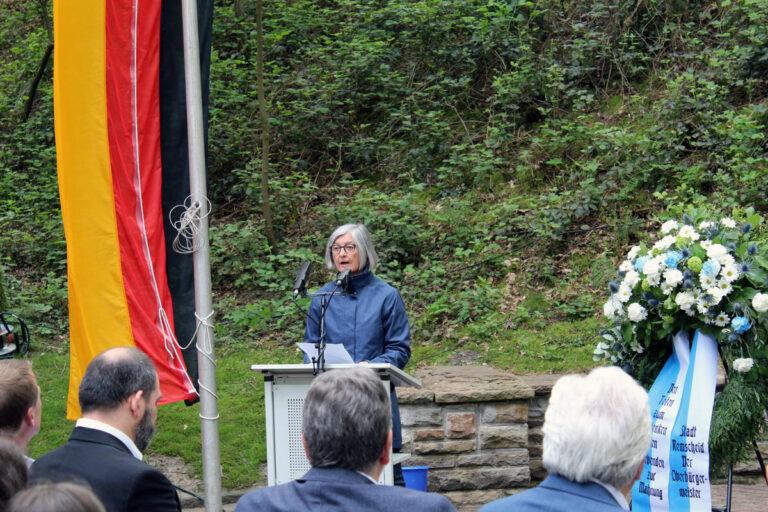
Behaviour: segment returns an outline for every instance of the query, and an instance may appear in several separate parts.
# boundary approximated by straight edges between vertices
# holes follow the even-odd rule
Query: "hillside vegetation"
[[[603,2],[486,0],[266,0],[265,5],[265,77],[270,114],[269,184],[277,241],[270,247],[261,214],[261,153],[256,70],[255,2],[216,2],[211,78],[209,191],[214,207],[211,230],[218,345],[222,357],[293,359],[287,346],[301,338],[304,321],[288,297],[293,273],[302,259],[320,262],[325,239],[337,224],[359,220],[370,227],[383,263],[377,273],[400,289],[409,311],[415,340],[413,364],[486,363],[523,372],[590,368],[592,350],[603,321],[596,315],[621,254],[662,218],[680,215],[690,205],[725,213],[738,204],[768,211],[768,155],[765,132],[768,121],[768,0],[717,1],[617,0]],[[4,1],[0,21],[0,255],[11,307],[32,323],[36,350],[67,352],[65,250],[56,187],[50,67],[40,84],[30,117],[22,120],[27,90],[50,38],[37,2]],[[257,480],[257,469],[248,469],[224,481],[239,486]],[[315,273],[315,286],[329,277]]]

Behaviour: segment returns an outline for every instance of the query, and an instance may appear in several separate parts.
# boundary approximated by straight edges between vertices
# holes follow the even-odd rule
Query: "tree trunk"
[[[0,313],[6,311],[10,309],[10,305],[6,294],[5,287],[5,279],[4,270],[1,263],[0,265]]]
[[[264,9],[263,0],[256,0],[257,54],[257,87],[261,126],[261,181],[262,203],[262,212],[265,224],[265,232],[271,251],[275,252],[276,242],[273,228],[269,186],[269,118],[265,96],[263,55],[264,51],[263,20]]]

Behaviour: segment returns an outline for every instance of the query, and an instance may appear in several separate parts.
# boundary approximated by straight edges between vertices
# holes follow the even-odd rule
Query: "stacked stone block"
[[[413,454],[405,465],[430,465],[429,484],[430,490],[446,494],[461,510],[473,510],[490,501],[529,486],[532,480],[529,465],[529,400],[534,397],[534,390],[515,377],[491,368],[475,366],[432,368],[416,373],[422,380],[423,388],[419,390],[403,390],[399,392],[404,444],[403,451]]]

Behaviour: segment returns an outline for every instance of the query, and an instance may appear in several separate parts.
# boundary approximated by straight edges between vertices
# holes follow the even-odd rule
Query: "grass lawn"
[[[229,489],[244,488],[264,480],[261,468],[266,461],[262,376],[250,370],[250,365],[257,363],[289,363],[301,360],[297,349],[283,345],[237,342],[224,342],[217,349],[217,382],[219,399],[221,454],[224,487]],[[542,328],[522,328],[489,333],[491,342],[451,342],[414,345],[412,358],[406,370],[413,371],[417,366],[469,362],[476,364],[488,364],[520,373],[576,371],[592,367],[591,353],[600,321],[591,318],[579,321],[554,323]],[[43,393],[43,421],[40,434],[33,439],[29,454],[35,458],[64,443],[73,426],[65,417],[69,357],[67,352],[41,351],[32,353],[32,360]],[[202,471],[199,407],[171,404],[160,408],[158,419],[158,432],[148,452],[181,457],[200,475]],[[468,355],[467,360],[455,360],[456,353]],[[466,329],[482,329],[482,325],[470,325]],[[472,340],[484,339],[473,333]],[[492,318],[482,322],[487,325]]]

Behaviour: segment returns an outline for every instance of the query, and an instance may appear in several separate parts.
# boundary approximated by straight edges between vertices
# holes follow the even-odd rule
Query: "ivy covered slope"
[[[245,361],[272,355],[275,363],[298,357],[287,346],[301,337],[304,322],[288,297],[294,271],[302,259],[319,260],[325,237],[340,223],[359,220],[369,225],[384,263],[377,273],[401,290],[413,324],[414,364],[486,363],[520,372],[588,369],[599,330],[606,325],[599,315],[607,286],[627,249],[657,229],[660,218],[677,217],[691,204],[728,214],[737,204],[767,213],[768,0],[719,1],[615,0],[611,2],[459,0],[322,1],[266,0],[264,17],[266,93],[270,109],[269,188],[277,241],[268,243],[262,215],[260,130],[257,99],[255,2],[216,1],[211,82],[209,189],[214,208],[211,235],[219,354]],[[0,18],[0,257],[10,303],[32,323],[36,350],[67,352],[65,249],[57,200],[50,69],[46,70],[28,120],[22,121],[26,94],[49,40],[39,2],[4,1]],[[227,481],[245,484],[259,478],[251,466]],[[315,285],[329,277],[315,272]]]

